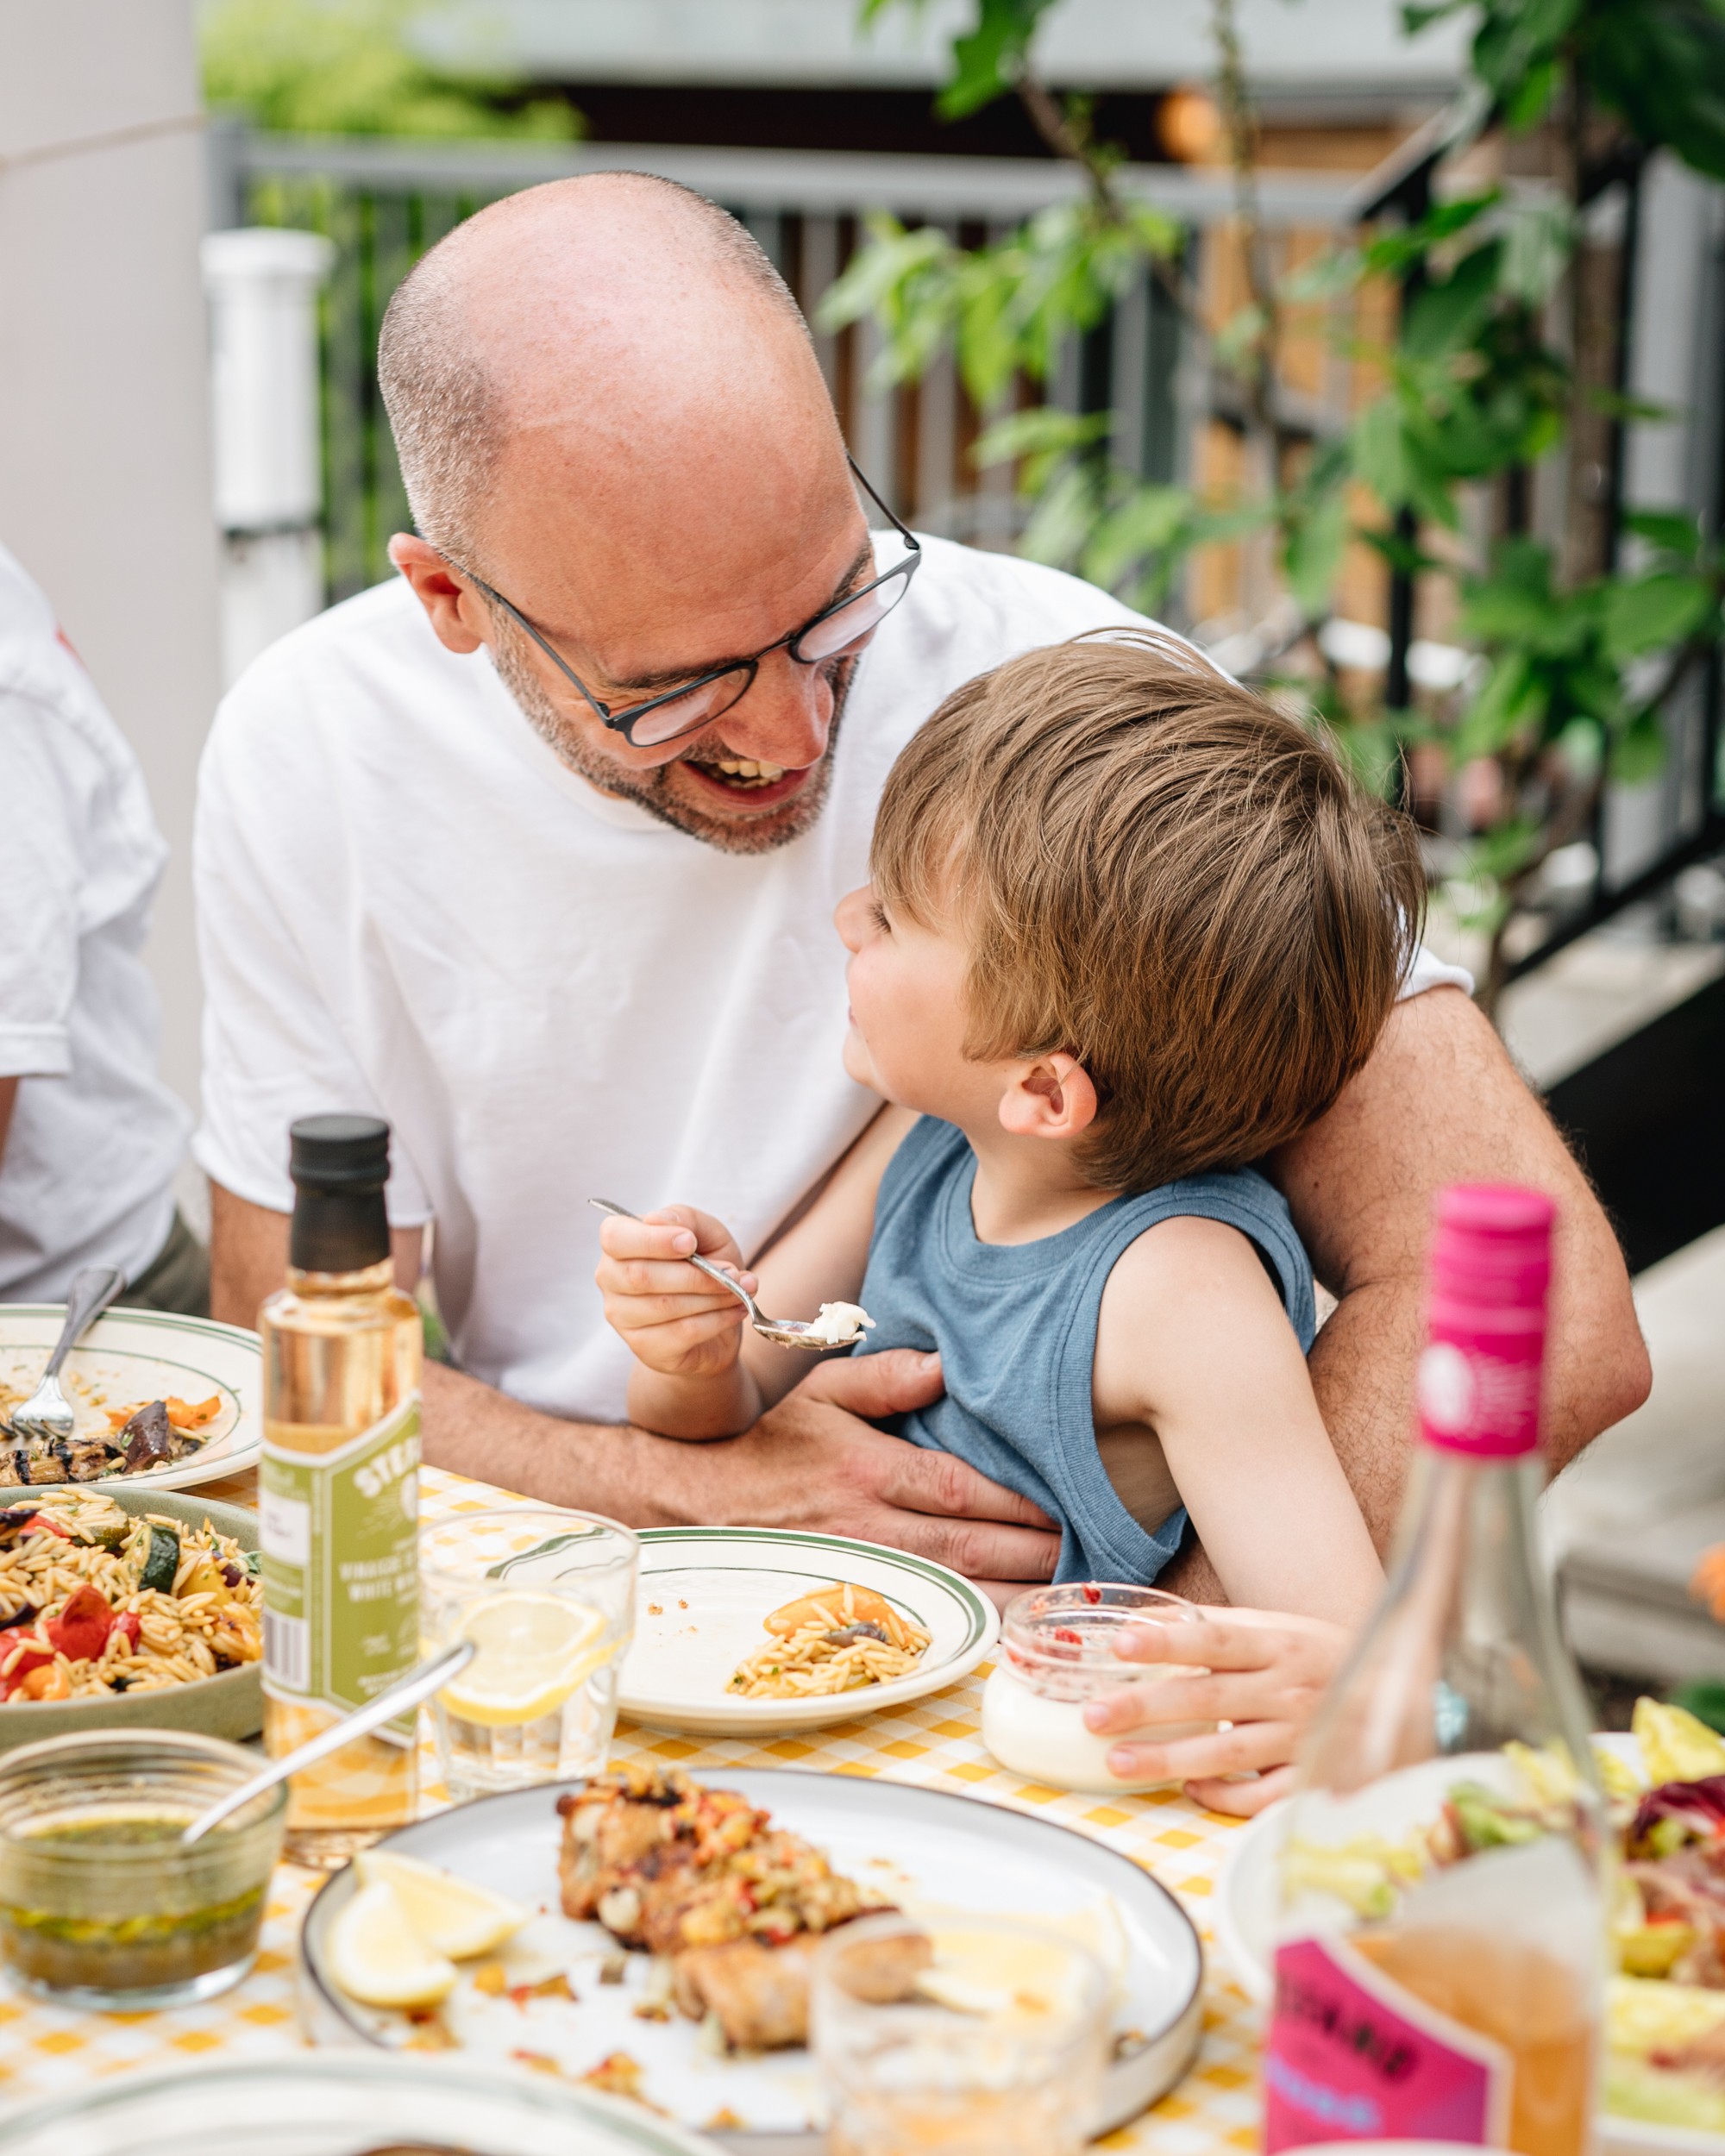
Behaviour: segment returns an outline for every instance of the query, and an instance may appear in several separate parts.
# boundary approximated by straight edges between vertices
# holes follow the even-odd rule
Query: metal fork
[[[12,1412],[12,1425],[16,1433],[27,1440],[66,1439],[73,1434],[75,1415],[59,1383],[59,1374],[69,1353],[83,1333],[126,1287],[125,1275],[110,1266],[82,1269],[73,1278],[66,1298],[65,1323],[37,1387],[28,1401]]]
[[[680,1261],[691,1264],[736,1296],[744,1305],[754,1329],[765,1338],[782,1346],[825,1353],[835,1344],[831,1340],[809,1337],[812,1328],[806,1321],[782,1320],[764,1317],[754,1300],[738,1282],[718,1266],[698,1255]],[[608,1200],[594,1197],[587,1201],[594,1208],[615,1217],[640,1222],[641,1217]]]

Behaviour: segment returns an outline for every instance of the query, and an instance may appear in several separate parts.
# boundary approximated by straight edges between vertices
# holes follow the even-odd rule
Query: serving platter
[[[1116,2056],[1106,2071],[1100,2133],[1132,2118],[1183,2076],[1200,2041],[1201,1951],[1191,1922],[1173,1896],[1130,1858],[1058,1823],[967,1797],[867,1778],[729,1767],[710,1779],[739,1792],[825,1852],[837,1867],[927,1922],[956,1911],[1117,1924],[1122,1966],[1113,2021]],[[642,2019],[634,2009],[649,2000],[649,1958],[630,1953],[620,1984],[599,1981],[616,1943],[598,1925],[571,1922],[559,1914],[555,1865],[561,1832],[555,1785],[484,1798],[398,1831],[380,1846],[440,1866],[543,1911],[510,1946],[501,1996],[486,1996],[465,1976],[442,2015],[463,2057],[536,2056],[573,2081],[619,2052],[641,2067],[643,2095],[685,2124],[712,2132],[734,2149],[788,2156],[821,2150],[819,2094],[812,2059],[802,2049],[751,2056],[716,2056],[692,2021]],[[302,1937],[307,2027],[315,2041],[402,2047],[424,2034],[404,2016],[364,2008],[343,1996],[329,1972],[330,1928],[354,1888],[351,1871],[336,1874],[310,1906]],[[563,1971],[576,1997],[509,1997],[507,1988]]]
[[[153,1312],[119,1309],[100,1316],[68,1357],[61,1384],[78,1419],[77,1436],[110,1434],[106,1409],[176,1395],[194,1404],[217,1394],[223,1403],[196,1451],[179,1461],[132,1475],[107,1476],[88,1485],[109,1492],[119,1489],[184,1490],[254,1466],[261,1449],[260,1344],[256,1333],[216,1321]],[[0,1305],[0,1407],[9,1392],[27,1395],[34,1388],[65,1320],[63,1305]],[[0,1503],[18,1495],[4,1457],[9,1447],[0,1449]]]
[[[62,1701],[0,1702],[0,1752],[41,1739],[97,1729],[173,1728],[241,1742],[259,1733],[264,1725],[260,1664],[253,1663],[222,1671],[210,1677],[160,1689]],[[217,1533],[232,1538],[248,1554],[259,1547],[257,1514],[248,1508],[158,1489],[147,1490],[129,1481],[78,1486],[111,1498],[129,1514],[153,1514],[196,1531],[207,1518]],[[20,1492],[24,1499],[53,1497],[52,1489]]]
[[[1267,2006],[1273,1989],[1272,1965],[1278,1896],[1278,1869],[1292,1802],[1285,1799],[1266,1808],[1233,1839],[1218,1879],[1214,1910],[1217,1942],[1239,1984],[1255,2002]],[[1601,2110],[1596,2119],[1598,2143],[1605,2156],[1725,2156],[1725,2135],[1618,2116]],[[1428,1787],[1404,1777],[1418,1814],[1429,1817],[1456,1775],[1452,1761],[1432,1761]],[[1637,1739],[1626,1733],[1596,1733],[1592,1742],[1641,1775],[1641,1757]],[[1403,1811],[1381,1822],[1381,1830],[1394,1839],[1414,1821]]]
[[[714,2156],[714,2144],[635,2107],[515,2069],[417,2057],[324,2054],[128,2073],[36,2104],[9,2108],[0,2122],[0,2150],[6,2156],[231,2156],[237,2145],[250,2156],[348,2156],[365,2148],[484,2149],[489,2156]]]
[[[800,1531],[689,1526],[643,1532],[635,1637],[621,1672],[620,1711],[657,1727],[694,1735],[753,1737],[806,1732],[925,1696],[964,1679],[988,1655],[999,1634],[999,1614],[988,1598],[955,1571],[901,1551],[830,1535]],[[820,1697],[745,1700],[725,1691],[737,1664],[768,1642],[762,1620],[775,1608],[837,1581],[871,1589],[933,1636],[932,1644],[913,1671],[891,1683]]]

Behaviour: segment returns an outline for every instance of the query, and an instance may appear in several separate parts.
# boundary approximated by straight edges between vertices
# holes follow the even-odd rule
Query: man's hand
[[[1452,1182],[1509,1181],[1536,1187],[1558,1200],[1559,1214],[1547,1353],[1544,1442],[1553,1470],[1646,1399],[1652,1378],[1622,1255],[1606,1216],[1542,1106],[1521,1078],[1486,1018],[1458,989],[1438,987],[1399,1004],[1371,1061],[1327,1114],[1270,1163],[1320,1277],[1340,1299],[1310,1355],[1311,1376],[1334,1445],[1380,1551],[1386,1546],[1399,1513],[1412,1428],[1414,1364],[1422,1342],[1425,1269],[1435,1192]],[[1202,1594],[1194,1576],[1180,1590]]]
[[[555,1503],[602,1512],[635,1526],[700,1524],[801,1527],[882,1543],[928,1557],[963,1573],[1036,1582],[1052,1576],[1059,1540],[1037,1507],[947,1454],[923,1451],[859,1420],[908,1411],[937,1397],[942,1387],[937,1358],[903,1350],[822,1364],[751,1429],[738,1438],[687,1445],[631,1427],[567,1422],[534,1411],[455,1371],[431,1364],[425,1370],[424,1451],[430,1463]]]

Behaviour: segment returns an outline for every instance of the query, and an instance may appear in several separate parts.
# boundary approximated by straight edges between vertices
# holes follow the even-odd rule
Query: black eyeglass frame
[[[796,630],[745,660],[729,662],[637,705],[619,708],[606,704],[593,693],[543,633],[511,601],[469,569],[452,561],[458,573],[502,610],[534,641],[608,730],[620,732],[630,746],[660,747],[715,723],[737,704],[754,684],[762,659],[783,648],[798,664],[812,666],[833,663],[877,627],[884,614],[848,645],[819,658],[804,656],[799,647],[824,621],[894,580],[901,579],[906,589],[923,556],[919,542],[875,490],[848,453],[846,460],[854,478],[911,550],[888,571],[831,602]],[[637,744],[633,730],[644,714],[732,674],[747,676],[737,695],[724,706],[651,743]]]

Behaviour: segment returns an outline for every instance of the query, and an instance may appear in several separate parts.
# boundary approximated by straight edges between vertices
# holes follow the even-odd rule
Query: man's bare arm
[[[637,1526],[721,1523],[812,1527],[905,1548],[975,1576],[1045,1580],[1053,1571],[1059,1540],[1035,1507],[949,1455],[919,1450],[864,1421],[925,1405],[941,1391],[938,1359],[904,1351],[824,1363],[750,1432],[734,1439],[687,1445],[630,1427],[566,1420],[533,1409],[460,1372],[431,1363],[424,1372],[424,1452],[430,1463],[552,1502],[600,1512]],[[212,1184],[212,1314],[251,1326],[263,1298],[281,1282],[286,1268],[288,1217],[254,1206]],[[419,1232],[397,1234],[397,1278],[411,1288],[418,1275]]]
[[[1489,1022],[1459,990],[1440,987],[1399,1004],[1371,1062],[1327,1116],[1270,1163],[1320,1279],[1340,1298],[1309,1358],[1314,1385],[1339,1457],[1380,1551],[1386,1549],[1399,1513],[1410,1449],[1414,1366],[1422,1340],[1424,1271],[1434,1192],[1457,1181],[1516,1181],[1547,1191],[1560,1205],[1548,1356],[1545,1440],[1553,1470],[1567,1463],[1598,1433],[1634,1410],[1647,1397],[1652,1376],[1620,1248],[1603,1211],[1541,1105],[1519,1076]],[[1184,1551],[1162,1583],[1198,1601],[1226,1599],[1203,1551]]]
[[[1647,1398],[1652,1377],[1622,1252],[1603,1210],[1540,1103],[1521,1080],[1488,1020],[1459,990],[1440,987],[1400,1004],[1371,1062],[1328,1114],[1271,1164],[1319,1275],[1340,1299],[1310,1357],[1314,1382],[1339,1455],[1380,1549],[1386,1545],[1399,1511],[1408,1454],[1415,1363],[1422,1338],[1424,1269],[1435,1191],[1455,1181],[1514,1181],[1546,1191],[1559,1205],[1547,1360],[1545,1441],[1554,1471]]]

